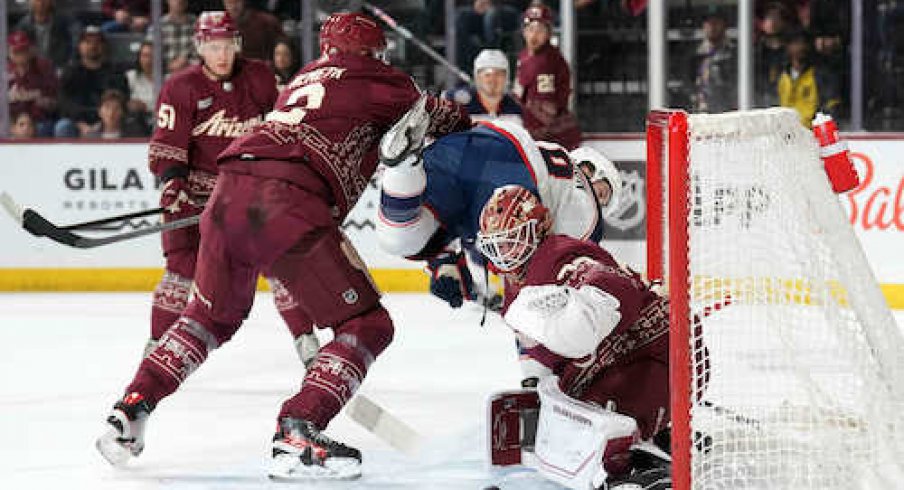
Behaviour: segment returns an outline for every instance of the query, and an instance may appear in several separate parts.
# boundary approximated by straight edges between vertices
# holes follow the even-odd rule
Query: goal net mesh
[[[688,115],[686,148],[665,148],[668,152],[686,151],[687,173],[673,173],[668,179],[687,179],[687,215],[685,223],[668,223],[667,234],[682,226],[687,228],[686,254],[669,266],[687,269],[689,339],[671,339],[690,347],[690,376],[690,407],[673,407],[673,417],[690,416],[690,440],[675,442],[690,451],[690,487],[697,489],[859,488],[867,480],[884,474],[880,468],[904,459],[904,341],[824,172],[815,139],[790,109],[770,109],[714,115]]]

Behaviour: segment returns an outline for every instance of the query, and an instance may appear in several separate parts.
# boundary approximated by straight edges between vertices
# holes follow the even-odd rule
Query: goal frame
[[[678,490],[689,490],[691,486],[691,453],[689,443],[691,439],[690,419],[691,415],[691,366],[689,306],[688,226],[674,226],[688,221],[689,168],[688,114],[679,110],[654,110],[646,118],[647,161],[647,273],[649,281],[663,281],[667,267],[668,289],[670,293],[669,324],[670,346],[669,362],[672,462],[673,489]]]

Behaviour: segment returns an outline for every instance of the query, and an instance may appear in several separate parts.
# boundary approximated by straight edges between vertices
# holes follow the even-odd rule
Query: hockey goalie
[[[498,188],[481,211],[477,246],[495,271],[505,276],[514,291],[507,291],[504,318],[522,342],[527,354],[546,368],[536,391],[526,390],[497,394],[489,401],[488,442],[493,465],[522,464],[534,467],[545,477],[573,489],[629,488],[670,489],[667,423],[669,419],[668,358],[668,302],[641,279],[639,275],[621,266],[601,246],[562,235],[549,234],[551,216],[535,194],[517,184]]]

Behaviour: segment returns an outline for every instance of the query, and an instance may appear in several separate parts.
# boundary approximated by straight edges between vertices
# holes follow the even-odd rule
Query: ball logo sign
[[[861,183],[856,187],[846,194],[845,201],[848,207],[849,215],[849,221],[853,226],[866,230],[891,231],[904,232],[904,174],[900,173],[892,178],[882,178],[878,175],[876,166],[868,154],[853,151],[851,155],[861,177]]]

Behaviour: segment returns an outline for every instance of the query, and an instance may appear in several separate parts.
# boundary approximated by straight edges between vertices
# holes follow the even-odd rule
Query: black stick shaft
[[[60,229],[67,230],[75,230],[127,220],[137,218],[158,214],[162,212],[164,209],[159,207],[131,213],[90,221],[72,224],[60,227]]]

